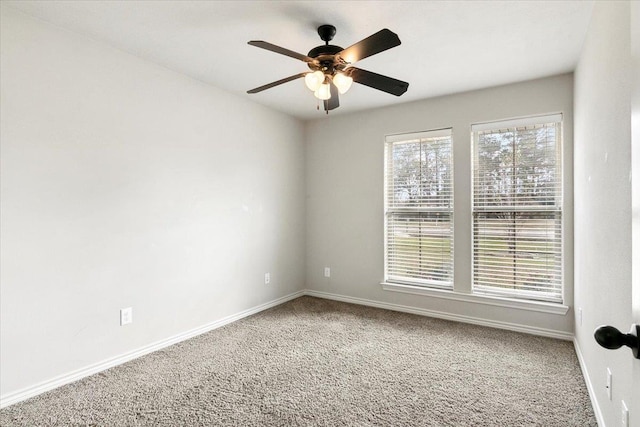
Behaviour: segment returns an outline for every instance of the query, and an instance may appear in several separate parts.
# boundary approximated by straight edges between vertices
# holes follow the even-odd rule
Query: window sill
[[[567,305],[535,301],[526,301],[502,297],[481,295],[459,293],[454,291],[391,283],[383,282],[381,284],[384,290],[432,297],[459,301],[517,309],[547,313],[561,315],[566,315],[569,309]]]

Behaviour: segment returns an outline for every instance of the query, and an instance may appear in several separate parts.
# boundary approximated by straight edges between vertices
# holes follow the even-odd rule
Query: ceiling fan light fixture
[[[319,69],[318,71],[307,73],[305,76],[305,83],[308,88],[312,91],[317,91],[323,83],[325,79],[325,75]]]
[[[348,91],[351,86],[353,82],[353,78],[341,72],[339,72],[334,75],[332,80],[334,84],[337,88],[340,94],[344,94]]]
[[[320,86],[314,93],[314,94],[318,99],[323,100],[327,100],[331,98],[331,94],[330,85],[329,83],[324,83],[320,85]]]

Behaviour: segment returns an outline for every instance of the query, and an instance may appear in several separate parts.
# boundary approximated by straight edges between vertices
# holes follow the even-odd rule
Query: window
[[[477,293],[555,302],[562,302],[562,214],[561,127],[562,115],[554,115],[502,122],[486,123],[472,126],[473,154],[473,292]]]
[[[385,146],[385,282],[448,288],[453,287],[453,231],[452,146],[451,129],[387,136]]]

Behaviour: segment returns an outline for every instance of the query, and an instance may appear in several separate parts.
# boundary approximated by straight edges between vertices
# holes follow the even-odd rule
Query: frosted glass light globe
[[[337,87],[340,94],[343,94],[347,92],[351,86],[353,82],[352,78],[340,72],[335,74],[333,78],[333,84]]]
[[[318,90],[325,80],[325,77],[322,71],[317,71],[308,73],[305,77],[305,83],[308,88],[312,91]]]
[[[331,86],[327,83],[328,84],[321,84],[321,86],[314,93],[314,94],[318,99],[323,100],[327,100],[331,98],[330,87]]]

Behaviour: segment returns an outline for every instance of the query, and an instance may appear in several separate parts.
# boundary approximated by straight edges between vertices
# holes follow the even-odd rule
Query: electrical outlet
[[[612,374],[609,368],[607,368],[606,384],[606,388],[607,396],[611,401],[612,397]]]
[[[270,273],[265,273],[264,280],[265,284],[270,284],[271,280],[270,275]]]
[[[621,413],[621,418],[622,416],[621,423],[622,427],[629,427],[629,410],[626,404],[623,399],[622,403],[621,408],[622,406]]]
[[[123,326],[132,323],[133,319],[132,318],[132,307],[127,307],[129,308],[124,308],[120,310],[120,325]]]
[[[324,277],[329,278],[331,276],[331,272],[330,267],[325,267],[324,270]]]
[[[578,308],[578,322],[579,326],[582,326],[583,322],[583,313],[582,308]]]

